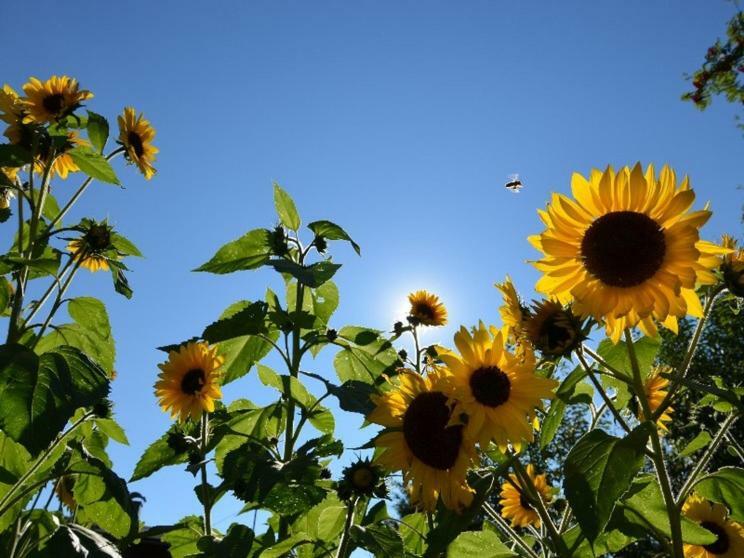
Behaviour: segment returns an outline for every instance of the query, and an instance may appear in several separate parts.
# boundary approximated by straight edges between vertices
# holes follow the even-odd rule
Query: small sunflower
[[[219,382],[220,374],[219,370],[225,359],[217,354],[217,349],[203,342],[189,342],[178,349],[170,352],[166,363],[158,365],[161,370],[158,380],[155,385],[155,393],[163,410],[182,421],[190,417],[195,421],[199,420],[203,412],[213,412],[215,408],[215,401],[222,398]]]
[[[564,308],[562,304],[554,300],[543,300],[534,302],[528,314],[524,324],[525,336],[534,347],[548,358],[567,356],[579,347],[585,338],[580,320],[571,312],[570,308]]]
[[[77,172],[81,170],[66,151],[77,146],[90,146],[89,142],[81,138],[76,131],[72,130],[67,133],[67,139],[61,153],[54,159],[50,172],[50,177],[57,175],[62,179],[67,179],[70,172]],[[34,171],[39,174],[43,173],[44,167],[40,161],[34,162]]]
[[[467,485],[466,472],[476,456],[474,445],[466,436],[455,409],[456,404],[448,395],[450,388],[446,371],[441,369],[431,369],[424,377],[412,371],[404,371],[396,377],[397,385],[391,390],[381,395],[371,397],[376,406],[367,419],[390,429],[382,432],[375,440],[375,445],[382,451],[376,459],[377,463],[389,470],[402,470],[404,485],[410,484],[413,497],[428,511],[433,511],[440,496],[446,508],[459,510],[471,504],[474,491]]]
[[[383,472],[380,467],[370,462],[370,459],[358,459],[348,467],[343,470],[342,479],[337,486],[337,491],[340,499],[349,500],[352,496],[385,498],[387,494]]]
[[[6,84],[0,90],[0,119],[8,125],[4,133],[11,143],[15,144],[20,142],[22,134],[23,104],[19,96],[13,88]]]
[[[707,209],[689,212],[695,196],[686,177],[678,186],[675,172],[665,165],[658,178],[651,164],[645,171],[637,164],[631,169],[625,166],[616,172],[609,166],[604,172],[593,170],[588,180],[575,172],[571,184],[574,199],[555,193],[546,211],[538,211],[547,230],[530,238],[530,242],[545,256],[534,264],[543,274],[536,286],[537,290],[564,303],[575,301],[573,308],[580,317],[592,316],[599,321],[604,321],[608,334],[614,342],[618,341],[624,329],[638,326],[647,335],[656,336],[658,322],[677,332],[677,319],[689,315],[700,317],[703,310],[695,290],[697,284],[712,284],[717,280],[712,272],[716,256],[727,251],[711,243],[700,241],[699,230],[712,214]]]
[[[54,76],[43,82],[33,77],[22,87],[27,97],[23,100],[27,113],[24,118],[24,123],[34,122],[41,124],[48,122],[53,122],[68,115],[81,106],[82,102],[92,98],[93,94],[89,91],[79,89],[79,85],[76,79],[65,76]]]
[[[496,288],[502,293],[504,304],[499,310],[508,341],[515,342],[522,337],[524,321],[527,310],[522,303],[509,276],[507,276],[504,282],[495,284]]]
[[[684,544],[684,557],[689,558],[739,558],[744,556],[744,526],[740,523],[729,519],[726,508],[720,504],[710,502],[694,494],[687,498],[682,510],[685,516],[698,523],[717,537],[716,541],[707,545],[700,545]]]
[[[445,307],[441,302],[439,297],[424,290],[420,290],[408,295],[408,299],[411,306],[409,314],[409,321],[428,326],[444,326],[447,322],[447,312]]]
[[[721,270],[723,274],[724,283],[731,293],[739,297],[744,297],[744,249],[738,246],[737,240],[728,235],[724,235],[722,239],[722,246],[730,250],[729,254],[724,255],[721,266]]]
[[[79,260],[81,266],[93,272],[110,270],[109,259],[118,258],[116,253],[112,244],[112,228],[105,222],[100,223],[90,222],[85,229],[82,237],[73,240],[69,242],[67,248],[71,253],[74,259]]]
[[[0,209],[9,209],[11,200],[16,196],[13,188],[3,185],[4,181],[11,184],[16,184],[17,175],[19,168],[12,168],[0,167],[0,173],[2,173],[3,183],[0,183]]]
[[[505,519],[511,520],[512,527],[526,527],[531,525],[538,528],[542,525],[540,518],[521,488],[521,484],[514,473],[510,475],[511,482],[507,481],[502,485],[499,502],[502,507],[501,516]],[[533,464],[527,464],[526,471],[544,503],[548,503],[552,499],[553,489],[547,482],[545,474],[536,475]]]
[[[533,426],[536,422],[535,408],[540,407],[542,399],[552,398],[552,391],[557,385],[557,381],[537,376],[534,371],[534,363],[522,361],[506,350],[503,333],[493,327],[489,329],[481,322],[471,335],[463,326],[453,339],[460,355],[444,349],[439,350],[439,357],[452,373],[453,396],[460,402],[462,410],[468,416],[466,434],[480,443],[481,448],[485,449],[491,440],[495,441],[501,450],[505,451],[509,442],[519,451],[523,440],[533,441]]]
[[[74,511],[77,505],[73,492],[75,481],[74,475],[65,475],[60,477],[54,487],[55,493],[61,503],[71,511]]]
[[[148,181],[156,172],[153,164],[159,151],[152,143],[156,133],[149,121],[145,119],[143,114],[137,115],[135,109],[131,107],[125,107],[123,115],[118,116],[118,123],[120,131],[119,142],[126,150],[126,156],[128,160],[136,165]]]
[[[667,372],[671,370],[667,367],[655,367],[644,382],[645,395],[649,403],[649,407],[652,414],[660,406],[667,394],[666,388],[670,383],[668,379],[662,376],[662,372]],[[673,408],[668,406],[658,419],[657,424],[658,429],[664,432],[668,431],[667,423],[672,421]],[[645,420],[643,412],[638,405],[638,416],[640,420]]]

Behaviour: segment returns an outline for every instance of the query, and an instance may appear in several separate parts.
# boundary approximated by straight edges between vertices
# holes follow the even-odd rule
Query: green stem
[[[674,558],[683,558],[683,543],[681,529],[681,517],[673,496],[671,484],[665,464],[663,452],[655,421],[651,422],[650,435],[653,451],[651,456],[667,510],[670,522],[673,554]],[[625,329],[624,333],[630,361],[633,372],[634,390],[641,404],[644,417],[653,417],[646,393],[630,329]]]
[[[201,459],[201,466],[202,500],[204,511],[204,534],[208,537],[212,537],[211,516],[211,509],[212,505],[207,473],[207,453],[209,434],[209,413],[203,412],[201,420],[201,437],[200,441]]]
[[[612,377],[627,384],[627,385],[632,386],[632,381],[627,378],[626,375],[619,371],[608,363],[598,354],[586,345],[582,345],[581,350],[588,355],[601,366],[607,370]]]
[[[483,509],[496,526],[518,546],[526,554],[531,558],[539,558],[538,554],[530,547],[508,523],[498,513],[488,502],[484,502]]]
[[[740,444],[736,438],[729,433],[731,432],[726,432],[725,436],[726,440],[730,443],[730,446],[742,461],[744,462],[744,448]]]
[[[411,328],[412,335],[414,340],[415,348],[416,359],[414,364],[417,372],[421,375],[421,367],[420,356],[421,352],[417,332],[417,328],[415,324]]]
[[[74,258],[70,257],[58,275],[39,300],[33,305],[33,309],[28,316],[24,319],[24,323],[28,324],[35,316],[48,299],[49,297],[56,287],[61,288],[61,282],[64,276],[74,262]]]
[[[358,498],[355,498],[348,503],[346,517],[344,526],[335,558],[346,558],[348,553],[348,548],[350,537],[349,533],[352,525],[353,524],[354,512]]]
[[[590,366],[586,361],[581,351],[576,351],[576,355],[587,373],[596,390],[598,391],[606,406],[610,411],[618,424],[628,433],[632,431],[613,404],[610,398],[601,385],[594,374]]]
[[[732,413],[725,420],[717,433],[701,457],[697,462],[693,470],[687,478],[676,499],[677,509],[681,509],[688,494],[696,483],[699,475],[705,469],[723,440],[729,429],[734,423],[737,420],[738,416]]]
[[[35,347],[37,343],[41,340],[52,319],[64,301],[63,297],[68,288],[81,265],[83,261],[82,257],[75,260],[75,265],[65,281],[59,289],[53,305],[49,313],[36,336],[31,348]]]
[[[32,465],[24,475],[10,487],[8,491],[0,500],[0,518],[16,501],[10,501],[13,496],[26,481],[33,476],[33,475],[64,439],[84,422],[93,415],[92,411],[87,412],[56,439]],[[42,482],[46,483],[47,479]]]

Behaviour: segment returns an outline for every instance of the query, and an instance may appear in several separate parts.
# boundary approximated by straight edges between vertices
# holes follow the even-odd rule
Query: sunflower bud
[[[94,415],[98,418],[105,419],[111,418],[113,413],[113,402],[106,398],[97,403],[92,407],[92,411]]]
[[[408,356],[407,351],[406,351],[403,349],[401,349],[398,353],[399,358],[403,361],[406,361]]]
[[[334,329],[328,329],[326,332],[326,337],[330,343],[336,340],[338,336],[338,332]]]
[[[404,326],[402,322],[398,321],[394,323],[393,328],[394,334],[400,336],[403,332],[403,330]]]
[[[279,256],[283,256],[287,254],[289,250],[285,231],[282,226],[278,226],[269,234],[269,244],[272,252]]]
[[[325,238],[321,236],[316,236],[313,242],[318,252],[322,254],[323,252],[324,254],[327,249],[327,242]]]

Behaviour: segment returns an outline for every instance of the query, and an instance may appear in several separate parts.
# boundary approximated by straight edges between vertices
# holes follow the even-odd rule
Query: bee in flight
[[[509,175],[508,180],[505,185],[505,187],[515,193],[519,193],[519,192],[523,186],[518,174]]]

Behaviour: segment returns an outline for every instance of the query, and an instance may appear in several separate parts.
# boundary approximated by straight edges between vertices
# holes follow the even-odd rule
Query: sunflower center
[[[574,342],[575,334],[569,322],[562,313],[557,313],[548,317],[543,323],[539,331],[540,344],[544,346],[539,347],[548,353],[565,349]]]
[[[142,140],[139,134],[133,131],[130,131],[127,136],[128,143],[134,151],[137,157],[141,157],[144,153],[144,148]]]
[[[374,476],[371,470],[365,467],[357,469],[353,473],[352,478],[352,482],[356,488],[361,489],[365,489],[369,487],[373,483]]]
[[[413,314],[420,319],[425,319],[430,320],[434,319],[435,315],[434,310],[431,306],[425,303],[418,303],[414,308]]]
[[[631,211],[620,211],[606,214],[595,220],[586,231],[582,240],[581,249],[582,258],[588,271],[607,285],[619,287],[630,287],[639,285],[650,278],[661,268],[666,252],[664,232],[654,220],[644,214]]]
[[[497,407],[503,404],[509,400],[510,390],[510,381],[507,375],[497,367],[483,367],[474,371],[470,377],[469,384],[474,397],[481,404],[491,407]]]
[[[442,392],[426,392],[418,395],[410,404],[403,417],[403,431],[405,440],[414,455],[426,465],[439,470],[448,470],[455,465],[462,443],[462,425],[447,426],[451,416],[451,410],[447,403],[447,398]]]
[[[708,551],[714,554],[719,555],[725,554],[729,548],[730,544],[729,538],[724,528],[714,522],[706,521],[702,521],[701,526],[710,531],[717,536],[717,540],[713,543],[702,546]]]
[[[532,506],[527,498],[526,498],[524,494],[520,494],[520,506],[525,509],[532,510]]]
[[[194,395],[200,392],[205,383],[205,375],[203,370],[199,368],[194,368],[185,373],[181,381],[181,391],[188,395]]]
[[[95,251],[101,251],[109,247],[111,239],[108,227],[101,225],[92,225],[86,234],[86,242],[91,249]]]
[[[64,107],[64,96],[60,93],[55,93],[47,96],[43,99],[42,103],[44,107],[50,114],[57,115],[61,112]]]

